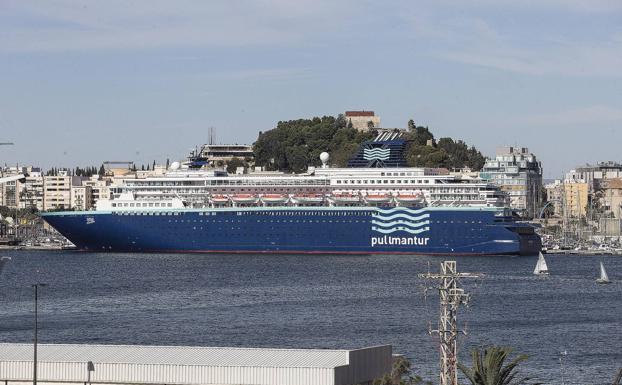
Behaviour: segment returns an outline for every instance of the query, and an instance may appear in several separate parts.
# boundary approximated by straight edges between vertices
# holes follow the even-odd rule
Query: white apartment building
[[[20,194],[19,208],[35,208],[40,211],[44,209],[44,179],[40,170],[29,172],[23,183],[18,183],[19,194]]]
[[[20,196],[19,181],[8,181],[10,182],[0,183],[0,205],[9,207],[10,208],[17,208],[20,202]],[[5,177],[14,176],[22,173],[22,168],[18,167],[7,167],[3,168],[0,168],[0,177]]]
[[[510,207],[518,211],[525,217],[537,217],[542,201],[541,193],[543,184],[542,179],[542,170],[541,163],[537,160],[535,155],[529,152],[527,148],[505,147],[497,148],[496,158],[492,159],[488,159],[480,173],[481,178],[500,187],[505,192],[508,194],[510,201]]]

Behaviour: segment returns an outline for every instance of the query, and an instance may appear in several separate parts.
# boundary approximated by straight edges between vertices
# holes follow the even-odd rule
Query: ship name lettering
[[[381,237],[371,237],[371,246],[373,247],[379,245],[416,245],[423,246],[427,245],[430,239],[429,237],[416,237],[418,236],[410,237],[393,237],[385,235]]]

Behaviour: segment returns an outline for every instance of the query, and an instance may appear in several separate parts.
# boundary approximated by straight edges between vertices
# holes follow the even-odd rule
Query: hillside
[[[327,116],[278,122],[275,128],[265,132],[260,132],[257,140],[254,144],[255,165],[264,167],[268,170],[279,170],[289,172],[304,172],[309,165],[320,166],[319,153],[326,151],[331,155],[330,164],[344,168],[348,160],[359,148],[362,143],[375,137],[377,131],[361,132],[349,127],[343,115],[337,117]],[[474,170],[480,170],[486,158],[474,147],[468,146],[464,141],[450,138],[441,138],[436,141],[433,135],[427,127],[417,126],[410,120],[406,137],[409,141],[406,156],[409,165],[415,167],[444,167],[450,169],[468,167]]]
[[[411,141],[408,146],[406,153],[407,161],[410,166],[417,167],[442,167],[450,169],[457,169],[467,167],[473,170],[481,170],[485,162],[485,156],[473,146],[469,146],[463,141],[445,137],[435,140],[434,136],[427,127],[416,126],[412,120],[408,122],[408,131],[407,138]],[[427,145],[431,141],[433,145]]]
[[[270,170],[279,170],[291,172],[299,172],[306,171],[308,165],[320,166],[319,153],[326,151],[331,155],[330,164],[342,167],[346,165],[347,161],[358,149],[361,143],[374,138],[375,132],[364,133],[348,127],[344,117],[340,115],[336,118],[331,116],[315,117],[311,119],[302,119],[278,122],[277,127],[265,132],[260,132],[257,140],[254,144],[255,165],[263,166]]]

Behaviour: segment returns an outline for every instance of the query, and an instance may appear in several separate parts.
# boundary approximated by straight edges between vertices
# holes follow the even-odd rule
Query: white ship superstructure
[[[412,168],[317,168],[304,174],[256,173],[237,175],[228,175],[223,171],[195,170],[171,170],[166,175],[135,179],[126,179],[123,184],[114,190],[115,199],[131,196],[136,200],[149,202],[178,199],[195,208],[227,205],[231,206],[276,204],[283,205],[386,205],[467,206],[500,207],[505,206],[507,197],[496,187],[477,179],[469,179],[453,175],[439,175],[436,169]]]

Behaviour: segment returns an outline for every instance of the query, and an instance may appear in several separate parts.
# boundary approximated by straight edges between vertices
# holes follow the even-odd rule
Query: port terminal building
[[[63,384],[89,385],[94,384],[188,385],[192,384],[237,385],[371,385],[374,380],[390,372],[392,363],[392,347],[388,345],[351,350],[242,348],[158,346],[116,345],[38,344],[37,381],[40,385]],[[0,385],[26,385],[33,383],[33,346],[29,344],[1,343],[0,348]]]

